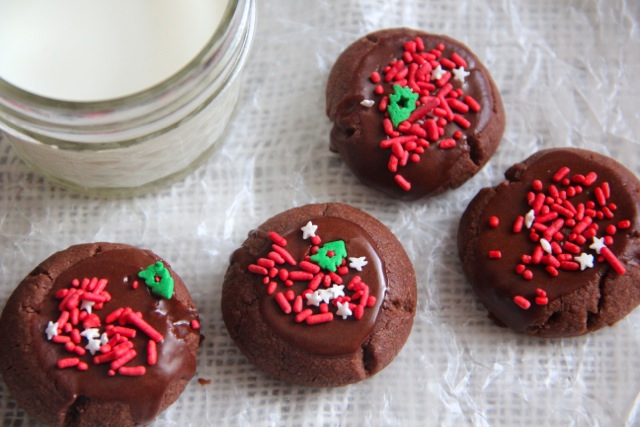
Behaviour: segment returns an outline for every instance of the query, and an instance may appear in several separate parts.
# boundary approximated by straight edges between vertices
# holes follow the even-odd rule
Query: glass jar
[[[158,84],[140,92],[111,100],[84,102],[58,100],[33,94],[0,79],[0,129],[22,160],[37,172],[56,184],[81,192],[105,194],[140,193],[170,179],[183,176],[194,169],[215,150],[226,128],[239,96],[238,75],[244,65],[254,33],[256,8],[255,0],[230,0],[221,23],[214,34],[197,56],[172,76]]]

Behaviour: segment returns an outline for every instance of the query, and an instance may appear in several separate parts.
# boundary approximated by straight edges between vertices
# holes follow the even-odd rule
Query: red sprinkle
[[[333,313],[329,312],[326,313],[314,314],[305,318],[305,320],[308,325],[312,325],[329,322],[333,320]]]
[[[467,66],[467,62],[460,55],[455,52],[451,54],[451,60],[457,65],[460,67],[462,67],[466,68]]]
[[[157,362],[157,349],[156,342],[152,340],[149,340],[147,344],[147,364],[152,366],[156,364]]]
[[[135,326],[153,340],[157,342],[161,342],[165,339],[161,334],[145,321],[132,313],[128,313],[126,321],[131,324]]]
[[[626,229],[630,228],[631,224],[632,223],[628,220],[623,220],[618,222],[618,228],[621,229]]]
[[[141,376],[145,374],[147,369],[143,366],[137,366],[135,367],[121,367],[117,370],[118,374],[125,376]]]
[[[411,189],[411,185],[402,175],[398,174],[394,175],[394,177],[395,182],[403,189],[403,190],[408,191]],[[455,145],[455,140],[454,143]]]
[[[131,349],[126,352],[126,353],[110,363],[110,369],[116,371],[121,367],[136,357],[137,353],[135,350]]]
[[[251,273],[263,275],[268,275],[268,270],[265,268],[259,265],[255,264],[250,264],[248,267],[248,269]]]
[[[611,251],[608,247],[603,247],[600,252],[603,257],[611,266],[617,273],[621,275],[625,273],[626,269],[622,263],[618,259]]]
[[[524,217],[522,216],[518,216],[513,226],[513,232],[515,233],[519,233],[522,229],[524,225]]]
[[[274,251],[273,251],[268,254],[269,259],[275,260],[274,261],[278,264],[284,264],[285,262],[284,258]]]
[[[296,315],[295,320],[296,322],[300,323],[304,321],[308,318],[313,315],[313,311],[310,309],[305,309]]]
[[[565,166],[561,168],[552,176],[553,181],[557,182],[561,182],[570,172],[570,169]]]
[[[271,295],[276,291],[277,287],[277,283],[272,281],[268,283],[267,292],[268,295]]]
[[[300,268],[307,272],[311,273],[316,274],[321,271],[320,270],[320,266],[316,264],[306,261],[301,261],[299,264]]]
[[[275,261],[270,259],[264,258],[259,258],[256,264],[267,269],[270,269],[275,267]]]
[[[288,275],[289,280],[296,281],[308,281],[313,279],[314,275],[311,273],[304,271],[290,271]]]
[[[79,358],[65,358],[58,360],[57,364],[58,368],[62,369],[72,367],[74,367],[80,363],[80,362]]]
[[[548,303],[548,298],[545,296],[539,296],[535,298],[535,301],[537,305],[547,305]]]
[[[597,174],[593,172],[589,172],[584,178],[583,185],[588,186],[592,186],[590,185],[594,184],[597,179]]]
[[[450,138],[440,141],[440,142],[438,145],[439,148],[444,149],[450,149],[456,146],[456,142],[454,139]]]
[[[297,264],[290,253],[285,249],[277,244],[272,244],[272,249],[276,252],[288,263],[293,266],[296,266]]]
[[[531,304],[527,299],[522,296],[516,295],[513,299],[514,303],[515,303],[521,308],[525,310],[529,309],[531,305]]]
[[[286,299],[285,295],[281,292],[275,294],[275,299],[278,304],[285,314],[287,314],[291,313],[292,309],[290,302]]]

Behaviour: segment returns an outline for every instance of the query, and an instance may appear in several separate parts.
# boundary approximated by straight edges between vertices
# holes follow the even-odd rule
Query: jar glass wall
[[[227,126],[239,95],[239,74],[246,60],[255,28],[255,0],[230,0],[220,24],[211,38],[197,56],[172,76],[158,84],[140,92],[111,100],[85,102],[57,100],[36,95],[0,79],[0,129],[20,157],[38,173],[55,183],[78,191],[105,194],[138,193],[154,187],[158,184],[190,172],[215,150]]]

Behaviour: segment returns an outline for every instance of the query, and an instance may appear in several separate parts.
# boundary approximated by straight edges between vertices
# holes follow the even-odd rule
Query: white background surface
[[[252,55],[243,76],[243,93],[223,147],[202,167],[182,181],[151,194],[131,199],[103,199],[76,195],[54,187],[30,172],[5,142],[0,141],[0,306],[5,302],[13,288],[38,263],[52,253],[73,244],[95,241],[123,242],[149,248],[168,260],[188,285],[201,311],[204,335],[196,377],[213,381],[202,387],[194,378],[178,402],[156,421],[157,426],[190,425],[268,426],[291,425],[317,426],[406,425],[439,426],[640,426],[640,370],[637,363],[640,344],[640,309],[613,327],[575,339],[542,340],[519,335],[493,325],[463,278],[454,242],[460,213],[480,188],[497,184],[507,167],[543,147],[578,146],[610,155],[640,175],[640,77],[640,1],[531,1],[408,1],[366,0],[316,1],[272,0],[259,2],[259,24]],[[296,205],[341,200],[367,211],[389,226],[404,244],[416,268],[420,295],[413,333],[395,361],[377,376],[358,384],[336,389],[308,389],[280,383],[248,364],[227,335],[219,310],[221,282],[231,253],[243,241],[247,232],[274,214]],[[324,111],[324,89],[328,72],[339,52],[358,37],[378,29],[402,25],[447,34],[468,44],[488,67],[502,93],[508,124],[502,144],[489,164],[464,187],[432,199],[409,203],[397,202],[362,186],[327,145],[330,126]],[[0,381],[0,419],[5,427],[36,424],[18,409]]]

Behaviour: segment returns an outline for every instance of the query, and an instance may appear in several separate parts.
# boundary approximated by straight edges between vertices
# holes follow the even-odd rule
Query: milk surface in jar
[[[202,162],[218,144],[229,121],[239,95],[238,76],[246,60],[255,28],[255,0],[0,0],[0,131],[22,159],[37,172],[54,182],[76,190],[94,193],[135,193],[171,178],[184,175]]]
[[[228,0],[1,0],[0,5],[0,77],[19,88],[49,98],[74,101],[98,101],[121,97],[149,88],[167,78],[184,66],[199,53],[218,27],[227,6]]]

